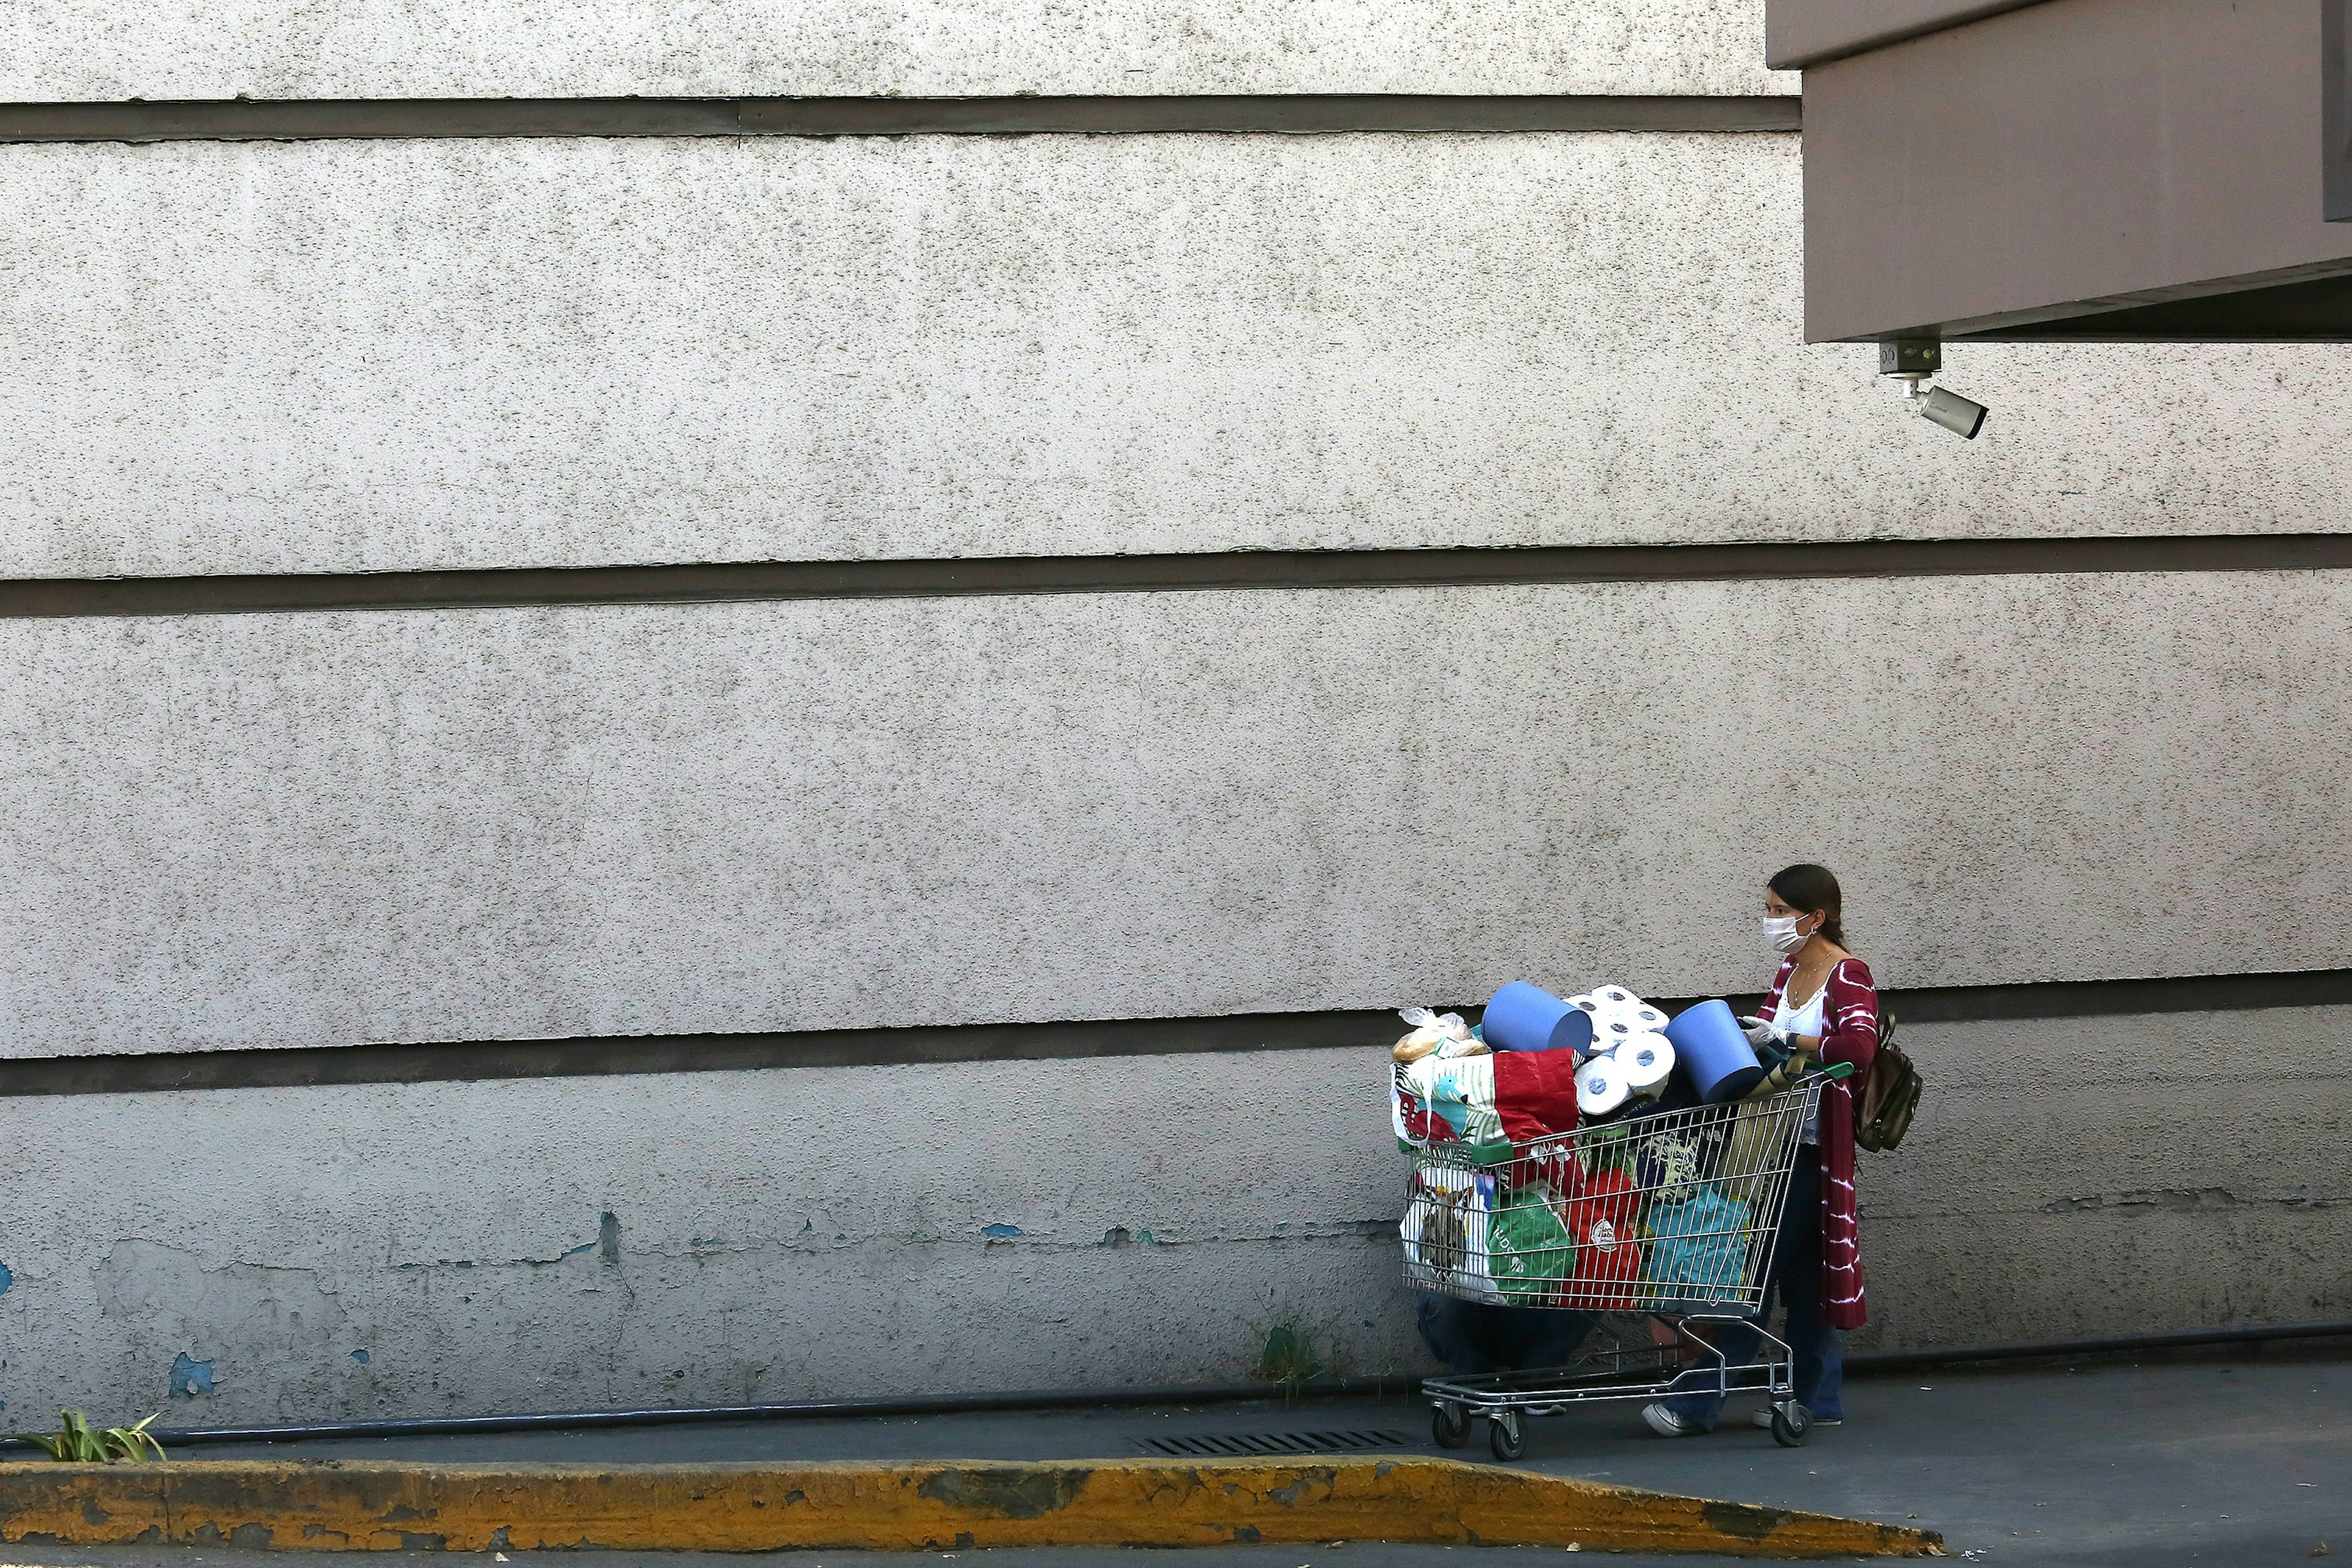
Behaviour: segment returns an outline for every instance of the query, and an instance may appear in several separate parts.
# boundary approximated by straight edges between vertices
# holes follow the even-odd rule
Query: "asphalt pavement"
[[[2275,1350],[2236,1359],[2062,1364],[2026,1370],[1952,1370],[1856,1379],[1847,1388],[1847,1423],[1790,1450],[1745,1423],[1742,1405],[1715,1435],[1667,1441],[1648,1434],[1632,1405],[1595,1405],[1529,1425],[1523,1467],[1615,1483],[1927,1526],[1942,1531],[1952,1558],[1995,1565],[2137,1568],[2157,1563],[2282,1564],[2352,1552],[2352,1357]],[[188,1448],[186,1457],[543,1463],[939,1458],[1073,1459],[1129,1457],[1227,1435],[1350,1431],[1397,1437],[1392,1452],[1434,1454],[1424,1405],[1404,1397],[883,1418],[845,1418]],[[1401,1568],[1468,1554],[1495,1568],[1553,1552],[1353,1544],[1337,1547],[1244,1547],[1191,1552],[1200,1568]],[[0,1546],[0,1560],[50,1568],[201,1568],[266,1562],[274,1568],[349,1568],[349,1555],[162,1548],[48,1548]],[[862,1568],[963,1558],[974,1568],[1133,1568],[1132,1551],[1063,1549],[918,1554],[803,1553],[812,1568],[836,1555]],[[677,1562],[663,1554],[605,1553],[595,1560],[620,1568]],[[1487,1463],[1481,1429],[1461,1456]],[[1611,1556],[1629,1566],[1694,1559]]]

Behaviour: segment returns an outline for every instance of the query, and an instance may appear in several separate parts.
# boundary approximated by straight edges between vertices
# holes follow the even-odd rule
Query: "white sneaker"
[[[1649,1404],[1643,1411],[1643,1420],[1655,1434],[1666,1437],[1677,1437],[1700,1435],[1702,1429],[1696,1424],[1677,1415],[1662,1402]]]

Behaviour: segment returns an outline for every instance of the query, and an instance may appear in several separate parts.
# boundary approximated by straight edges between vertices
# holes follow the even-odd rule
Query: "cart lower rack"
[[[1398,1131],[1414,1149],[1414,1170],[1402,1229],[1405,1281],[1416,1289],[1487,1304],[1594,1315],[1598,1345],[1569,1366],[1426,1380],[1436,1442],[1449,1448],[1465,1444],[1472,1416],[1486,1417],[1495,1456],[1514,1459],[1524,1450],[1524,1421],[1594,1401],[1754,1391],[1768,1398],[1775,1440],[1790,1447],[1804,1441],[1811,1417],[1796,1397],[1791,1348],[1759,1329],[1756,1352],[1735,1361],[1699,1330],[1757,1324],[1801,1134],[1825,1082],[1851,1070],[1837,1067],[1758,1100],[1624,1118],[1516,1145],[1418,1135],[1445,1125],[1415,1100],[1402,1069],[1393,1078]]]

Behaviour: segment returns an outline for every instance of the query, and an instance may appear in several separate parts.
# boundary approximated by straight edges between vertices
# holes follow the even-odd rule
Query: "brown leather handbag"
[[[1911,1123],[1922,1091],[1923,1080],[1906,1052],[1894,1042],[1895,1018],[1891,1011],[1881,1009],[1879,1039],[1868,1081],[1863,1086],[1856,1110],[1856,1142],[1861,1148],[1875,1152],[1893,1150],[1898,1145]]]

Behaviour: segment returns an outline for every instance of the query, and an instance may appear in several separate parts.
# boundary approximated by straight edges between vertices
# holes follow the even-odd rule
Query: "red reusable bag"
[[[1594,1173],[1586,1180],[1581,1194],[1567,1205],[1566,1225],[1578,1249],[1575,1282],[1563,1292],[1563,1305],[1595,1310],[1629,1310],[1634,1305],[1632,1290],[1610,1289],[1640,1279],[1643,1252],[1635,1237],[1640,1194],[1632,1179],[1622,1171],[1612,1169]]]
[[[1544,1052],[1498,1052],[1494,1055],[1496,1109],[1505,1134],[1516,1145],[1573,1131],[1579,1124],[1576,1071],[1578,1064],[1573,1052],[1566,1049]]]

